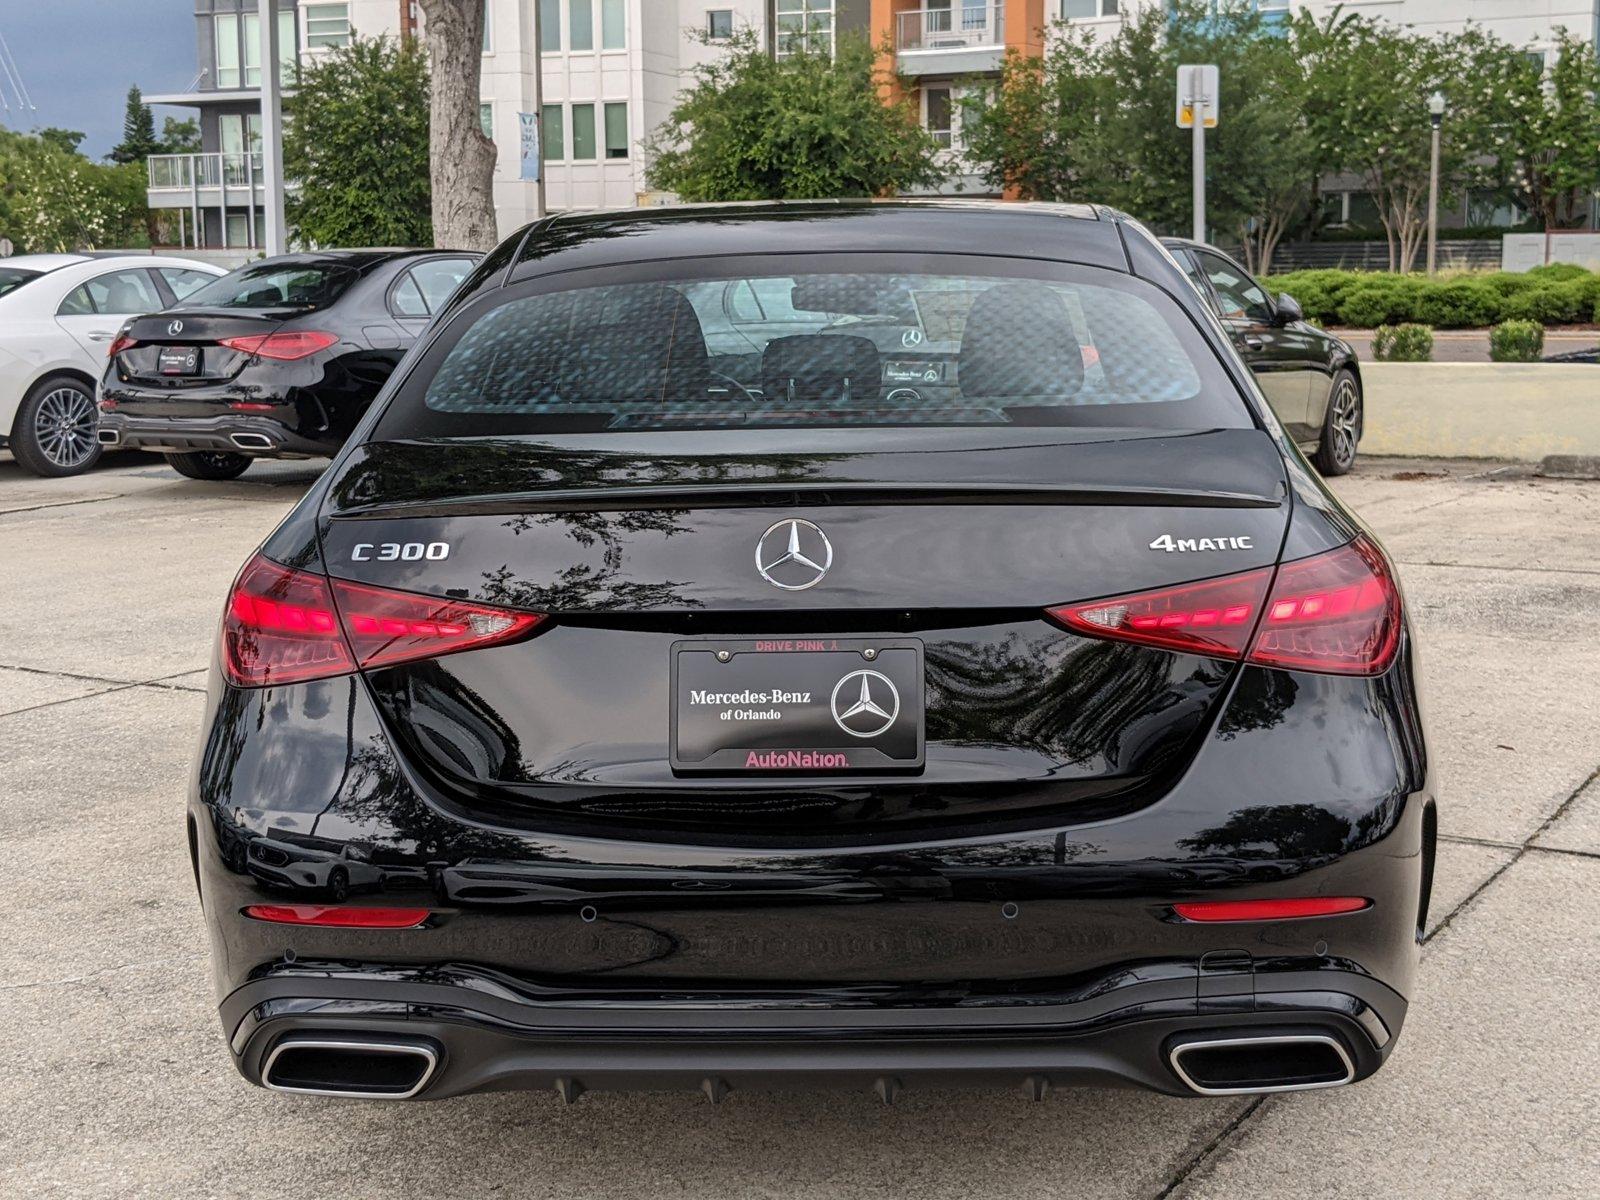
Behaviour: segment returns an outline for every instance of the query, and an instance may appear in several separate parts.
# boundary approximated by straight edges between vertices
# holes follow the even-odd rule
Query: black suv
[[[282,255],[247,265],[196,290],[172,308],[128,321],[112,344],[99,390],[99,440],[104,446],[159,451],[180,474],[199,479],[231,479],[243,473],[254,458],[309,458],[335,454],[431,316],[473,267],[479,255],[466,251],[353,250]]]
[[[1349,344],[1304,321],[1299,304],[1286,293],[1273,298],[1243,267],[1214,246],[1168,237],[1163,242],[1220,319],[1285,428],[1325,476],[1343,475],[1353,467],[1364,423],[1362,384],[1355,352]]]

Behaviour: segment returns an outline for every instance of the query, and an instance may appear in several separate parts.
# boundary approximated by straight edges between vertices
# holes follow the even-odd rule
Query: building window
[[[626,102],[615,102],[604,104],[605,158],[610,159],[625,159],[629,156],[628,115]]]
[[[249,89],[261,86],[260,61],[260,21],[258,13],[240,13],[240,27],[242,38],[243,85]],[[293,10],[285,9],[278,12],[278,40],[279,78],[281,83],[290,84],[294,83],[294,70],[297,60],[295,19]]]
[[[215,78],[216,86],[220,89],[235,89],[241,86],[239,23],[238,14],[220,14],[214,17],[216,71]]]
[[[595,106],[591,104],[576,104],[571,106],[572,141],[571,158],[575,161],[586,161],[596,159],[596,133]]]
[[[341,48],[349,45],[351,38],[348,3],[306,4],[306,43],[308,48]]]
[[[601,42],[603,50],[620,50],[626,48],[626,29],[625,0],[601,0]]]
[[[923,88],[924,126],[939,145],[947,148],[953,146],[953,119],[954,107],[951,87],[947,85],[930,85]]]
[[[485,101],[480,103],[479,111],[480,123],[483,135],[486,139],[493,140],[493,114],[492,103]]]
[[[1120,10],[1120,0],[1062,0],[1061,16],[1067,20],[1117,16]]]
[[[593,0],[569,0],[568,15],[568,48],[572,51],[592,51],[594,47],[594,23]]]
[[[542,156],[548,161],[559,161],[565,159],[565,145],[563,111],[561,105],[548,105],[542,110],[541,119]]]
[[[776,53],[779,58],[800,50],[831,53],[834,46],[834,0],[776,0]]]
[[[710,39],[715,40],[727,40],[733,36],[733,11],[728,9],[709,10],[707,31]]]
[[[561,48],[561,9],[560,0],[538,0],[539,42],[541,52],[559,52]]]
[[[493,52],[492,24],[492,7],[489,0],[484,0],[482,44],[482,53],[488,54]]]

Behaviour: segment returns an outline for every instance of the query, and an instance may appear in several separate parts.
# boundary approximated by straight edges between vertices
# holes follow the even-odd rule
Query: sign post
[[[1205,129],[1217,126],[1219,111],[1219,71],[1216,65],[1180,65],[1177,72],[1176,108],[1177,126],[1192,130],[1193,178],[1193,241],[1202,242],[1206,241],[1205,199]]]

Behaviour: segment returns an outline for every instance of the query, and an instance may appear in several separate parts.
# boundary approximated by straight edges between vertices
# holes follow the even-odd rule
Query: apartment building
[[[493,187],[498,228],[505,234],[528,220],[536,211],[535,185],[521,178],[520,114],[537,112],[535,71],[542,73],[546,200],[549,209],[623,207],[650,202],[642,143],[667,117],[692,68],[714,56],[737,31],[750,30],[770,52],[782,56],[801,43],[830,49],[841,32],[868,32],[871,0],[487,0],[479,116],[498,150]],[[157,156],[149,160],[148,203],[176,217],[175,240],[187,246],[251,250],[264,242],[260,151],[259,0],[195,0],[197,69],[190,86],[180,93],[146,96],[149,103],[187,108],[199,115],[202,149],[199,154]],[[414,0],[278,0],[280,65],[286,84],[293,80],[293,65],[348,44],[351,38],[421,34],[423,21]]]

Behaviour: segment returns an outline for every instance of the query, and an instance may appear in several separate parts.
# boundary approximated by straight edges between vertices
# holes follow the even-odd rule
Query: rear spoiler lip
[[[888,503],[896,505],[1116,505],[1136,507],[1278,508],[1285,498],[1240,492],[1142,486],[982,483],[882,483],[852,481],[668,486],[625,486],[509,492],[427,501],[386,501],[365,505],[351,505],[329,514],[335,521],[483,515],[529,512],[624,511],[647,509],[846,506]]]

